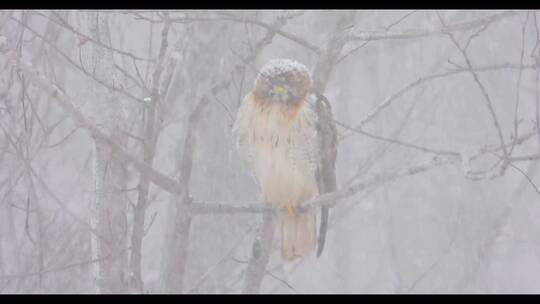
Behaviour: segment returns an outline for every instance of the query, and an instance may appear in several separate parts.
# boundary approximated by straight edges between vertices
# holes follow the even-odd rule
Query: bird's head
[[[255,94],[262,100],[270,102],[277,102],[289,104],[293,104],[304,99],[311,89],[311,78],[308,69],[302,64],[292,60],[286,59],[273,59],[268,62],[261,70],[255,82]]]

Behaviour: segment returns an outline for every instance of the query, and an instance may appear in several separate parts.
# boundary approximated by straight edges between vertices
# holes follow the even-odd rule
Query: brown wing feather
[[[316,114],[311,104],[305,103],[298,115],[296,122],[293,130],[296,134],[295,138],[297,142],[293,143],[294,147],[291,151],[291,158],[297,163],[303,164],[307,168],[302,168],[315,177],[320,158],[320,155],[316,128],[317,120]]]
[[[317,172],[317,178],[319,189],[319,194],[336,191],[336,182],[335,163],[337,155],[337,134],[335,122],[333,117],[331,105],[328,101],[322,94],[316,93],[316,98],[315,107],[317,114],[317,124],[318,140],[320,155],[320,160]],[[318,237],[317,258],[321,255],[324,248],[326,236],[329,212],[328,207],[321,207],[321,219]]]

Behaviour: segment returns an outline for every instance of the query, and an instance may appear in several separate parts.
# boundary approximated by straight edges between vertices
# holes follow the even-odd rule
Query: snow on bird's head
[[[274,59],[270,60],[261,68],[260,73],[261,75],[271,77],[282,74],[291,73],[302,73],[309,74],[307,67],[301,63],[290,59],[278,58],[280,59]]]
[[[255,94],[265,100],[273,102],[295,103],[301,100],[308,94],[311,89],[311,79],[310,74],[306,66],[296,61],[288,59],[272,59],[265,64],[260,71],[255,81]]]

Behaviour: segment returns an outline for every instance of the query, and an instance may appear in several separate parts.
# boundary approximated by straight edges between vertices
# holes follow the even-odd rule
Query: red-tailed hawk
[[[298,212],[297,207],[309,201],[320,193],[321,143],[316,108],[318,97],[312,90],[312,80],[306,67],[298,62],[286,59],[275,59],[268,62],[261,70],[255,82],[253,90],[247,94],[238,111],[237,118],[233,128],[240,154],[249,164],[261,188],[261,200],[288,209],[287,214],[280,216],[282,243],[282,257],[287,260],[304,257],[312,252],[316,244],[316,221],[315,210],[311,208],[305,212]]]

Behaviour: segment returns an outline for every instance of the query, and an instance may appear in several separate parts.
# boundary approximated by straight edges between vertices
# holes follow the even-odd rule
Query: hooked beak
[[[284,87],[280,86],[275,86],[274,88],[274,92],[279,93],[287,93],[287,91]]]

